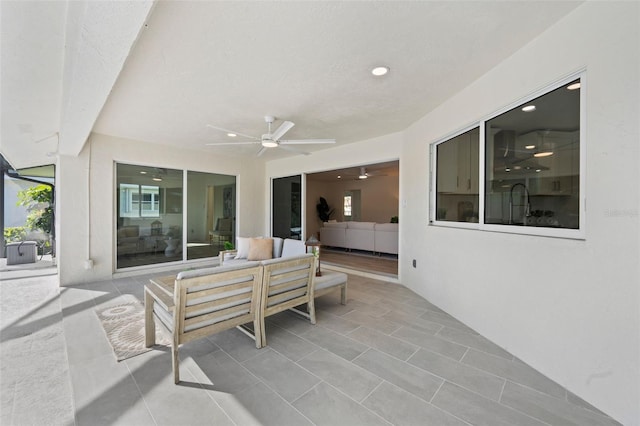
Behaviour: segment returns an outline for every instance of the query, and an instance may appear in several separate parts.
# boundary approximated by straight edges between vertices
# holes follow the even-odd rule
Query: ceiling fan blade
[[[335,139],[306,139],[302,140],[283,140],[279,141],[281,145],[282,144],[284,145],[305,144],[332,144],[336,143]]]
[[[295,125],[294,123],[289,121],[285,121],[279,126],[277,130],[275,130],[271,137],[272,140],[276,141],[278,140]]]
[[[279,145],[279,147],[286,151],[293,152],[299,154],[307,155],[311,155],[311,153],[303,151],[287,146]]]
[[[236,141],[232,142],[221,142],[207,143],[204,145],[211,146],[220,146],[229,145],[227,146],[236,145],[257,144],[261,143],[261,141],[260,141]]]
[[[221,131],[227,133],[232,133],[241,136],[256,140],[259,140],[259,138],[249,135],[234,131],[219,127],[208,124],[206,126],[213,129]]]
[[[268,149],[268,148],[263,146],[257,154],[257,157],[259,157],[265,153]]]

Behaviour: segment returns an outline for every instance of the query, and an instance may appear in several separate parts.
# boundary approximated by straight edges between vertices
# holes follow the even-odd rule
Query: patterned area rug
[[[97,308],[96,313],[106,333],[108,339],[114,351],[118,362],[141,354],[149,351],[154,348],[145,348],[144,317],[144,305],[131,295],[130,299],[115,305]],[[156,346],[160,345],[169,346],[171,342],[156,324]]]

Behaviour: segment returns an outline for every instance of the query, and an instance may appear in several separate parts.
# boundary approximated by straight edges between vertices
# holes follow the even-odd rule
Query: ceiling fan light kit
[[[285,121],[272,133],[271,126],[276,118],[268,114],[263,118],[268,125],[268,133],[264,134],[259,138],[208,124],[207,126],[214,129],[225,132],[229,136],[232,134],[244,136],[254,140],[247,141],[211,143],[205,144],[210,146],[223,145],[258,144],[262,146],[257,156],[261,156],[269,148],[281,147],[283,149],[301,154],[309,155],[309,154],[284,145],[319,144],[331,144],[335,143],[335,139],[314,139],[292,140],[280,140],[289,130],[296,125],[290,121]]]
[[[374,76],[382,76],[386,75],[389,71],[389,67],[385,66],[377,66],[372,69],[371,72]]]

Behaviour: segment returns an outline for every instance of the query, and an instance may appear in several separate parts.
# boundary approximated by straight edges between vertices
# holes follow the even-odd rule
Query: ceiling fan
[[[257,154],[257,156],[261,156],[267,149],[277,147],[293,152],[308,155],[311,153],[301,151],[291,147],[288,145],[321,144],[332,144],[336,142],[335,139],[314,139],[292,140],[285,140],[281,139],[295,124],[289,121],[284,121],[273,133],[271,129],[272,124],[276,117],[268,115],[264,117],[265,121],[268,125],[268,132],[260,137],[256,137],[214,126],[208,124],[207,127],[222,131],[230,135],[239,135],[251,139],[250,141],[222,142],[207,143],[206,145],[212,146],[229,145],[254,144],[259,144],[263,146]]]
[[[371,177],[386,176],[386,174],[372,173],[366,171],[366,167],[359,167],[359,173],[357,174],[348,174],[344,176],[355,178],[357,180],[362,180],[367,179]]]

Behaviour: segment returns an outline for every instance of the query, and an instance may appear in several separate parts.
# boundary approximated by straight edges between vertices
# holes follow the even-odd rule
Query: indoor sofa
[[[320,230],[320,240],[323,246],[370,251],[374,253],[381,253],[398,254],[398,223],[352,222],[325,222]]]

